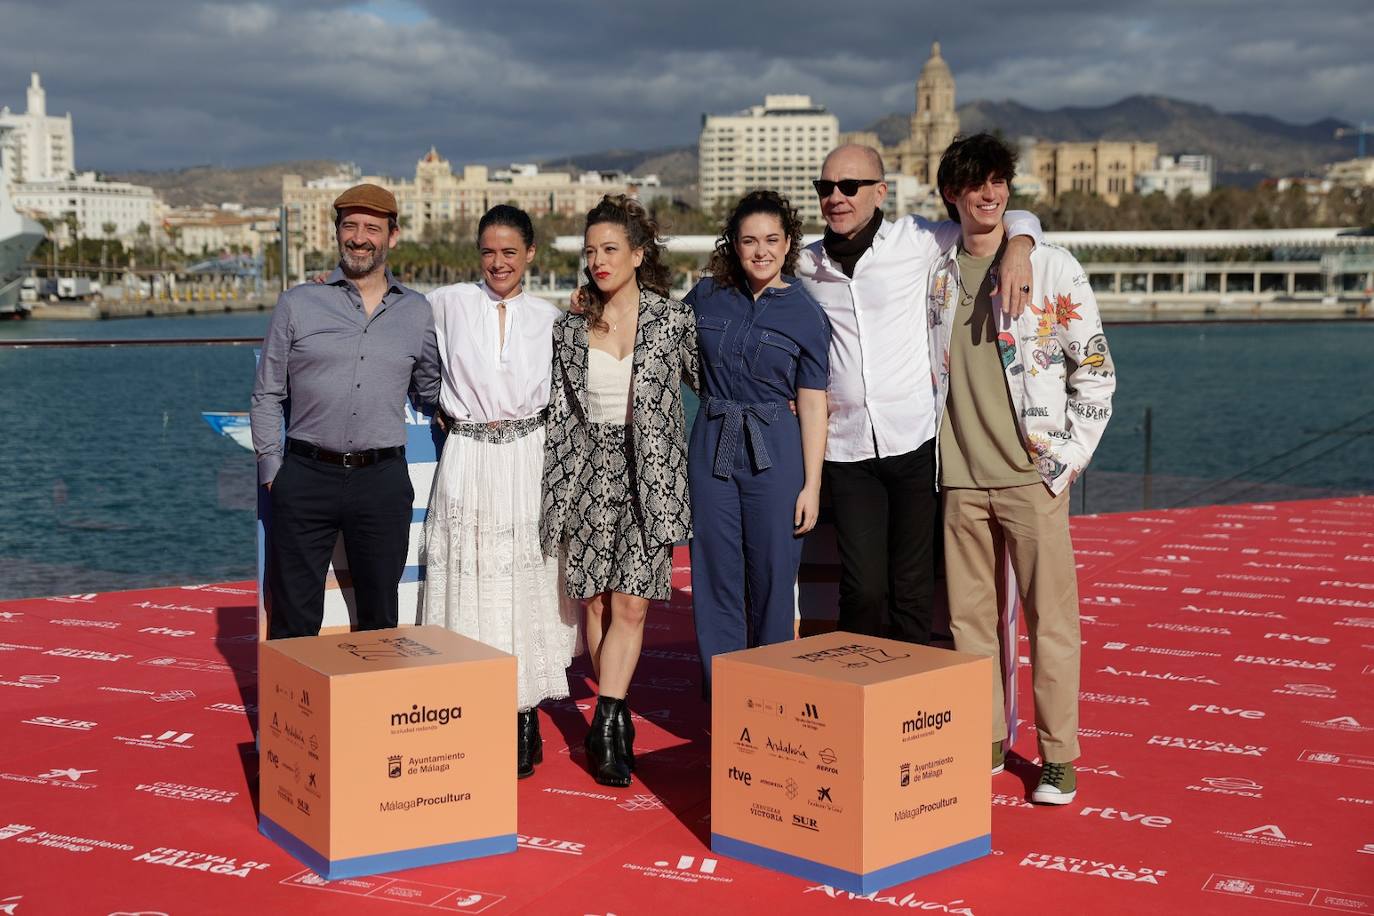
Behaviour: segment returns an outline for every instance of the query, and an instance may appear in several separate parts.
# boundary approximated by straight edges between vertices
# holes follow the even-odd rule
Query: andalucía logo
[[[1303,724],[1310,726],[1327,730],[1341,731],[1351,733],[1363,733],[1374,731],[1374,727],[1364,725],[1351,716],[1339,716],[1324,720],[1304,720]]]
[[[1291,839],[1277,824],[1265,824],[1241,831],[1227,830],[1216,830],[1216,834],[1231,840],[1252,845],[1259,845],[1278,848],[1308,848],[1313,845],[1309,842]]]
[[[393,730],[407,726],[423,726],[423,729],[406,729],[409,730],[426,730],[443,726],[462,718],[462,706],[430,708],[422,705],[412,704],[409,712],[391,713],[390,724]]]
[[[766,747],[768,751],[784,759],[808,759],[808,755],[803,746],[793,743],[790,739],[785,742],[774,741],[770,736],[766,740]]]
[[[740,750],[746,753],[751,754],[757,750],[748,727],[744,727],[741,731],[739,737],[735,742],[735,746]]]

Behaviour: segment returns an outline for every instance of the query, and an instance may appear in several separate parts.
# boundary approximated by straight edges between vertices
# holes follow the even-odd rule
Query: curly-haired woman
[[[655,223],[639,202],[621,195],[607,197],[587,214],[583,247],[588,281],[579,311],[567,313],[555,323],[552,385],[544,465],[541,541],[546,556],[563,555],[566,595],[587,600],[586,639],[600,694],[586,741],[590,770],[598,783],[628,787],[634,766],[632,722],[624,701],[639,657],[648,602],[670,598],[672,544],[691,536],[681,384],[695,385],[697,344],[691,309],[668,297],[669,277]]]
[[[690,437],[689,470],[695,536],[691,544],[694,615],[706,694],[710,692],[713,655],[792,639],[794,632],[794,584],[800,562],[802,538],[816,523],[827,426],[830,326],[821,307],[791,275],[801,248],[801,221],[786,199],[771,191],[754,191],[741,199],[727,220],[704,278],[685,298],[694,310],[698,338],[702,406]]]

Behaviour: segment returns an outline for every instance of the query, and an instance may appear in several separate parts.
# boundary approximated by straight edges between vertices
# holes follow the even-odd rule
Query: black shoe
[[[633,746],[635,735],[635,731],[626,699],[616,700],[615,723],[616,745],[617,751],[629,771],[634,772],[636,764]]]
[[[517,728],[517,777],[522,779],[534,775],[535,765],[543,762],[542,739],[540,735],[537,710],[518,711]]]
[[[605,696],[599,698],[584,744],[587,752],[589,770],[598,784],[621,788],[628,787],[631,783],[630,772],[617,750],[616,721],[616,709],[621,700]]]

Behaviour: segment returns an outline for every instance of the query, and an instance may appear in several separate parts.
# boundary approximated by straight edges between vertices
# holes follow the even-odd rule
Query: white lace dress
[[[547,403],[551,357],[551,328],[558,311],[553,305],[525,294],[508,301],[505,345],[501,345],[495,298],[482,286],[463,284],[431,292],[444,367],[441,407],[461,424],[445,441],[431,493],[423,549],[426,576],[421,593],[421,618],[517,656],[519,708],[527,709],[546,699],[569,696],[566,670],[578,648],[577,604],[561,598],[557,562],[542,556],[538,532],[545,434],[538,415]],[[504,430],[485,427],[492,420],[515,422]]]

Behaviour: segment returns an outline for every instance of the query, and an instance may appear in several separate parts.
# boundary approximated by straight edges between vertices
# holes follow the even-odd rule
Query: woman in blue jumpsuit
[[[804,535],[816,525],[827,422],[826,397],[830,327],[822,309],[791,275],[801,248],[801,220],[783,197],[769,190],[745,195],[727,221],[709,265],[709,277],[699,282],[683,301],[693,306],[699,342],[701,407],[691,432],[688,463],[694,534],[691,544],[691,571],[695,622],[706,694],[710,696],[711,658],[717,654],[794,638],[794,587]]]

